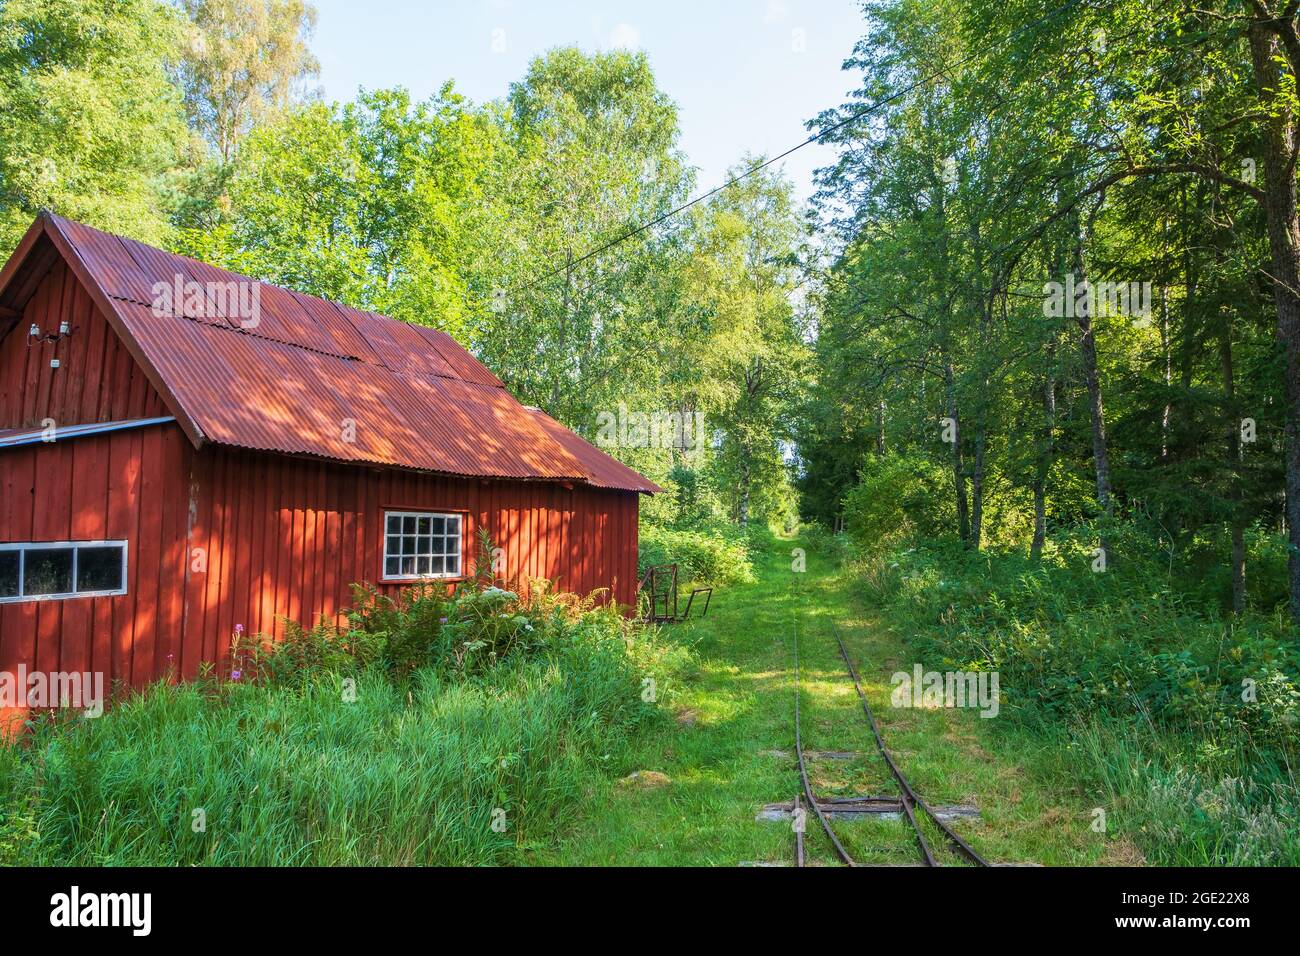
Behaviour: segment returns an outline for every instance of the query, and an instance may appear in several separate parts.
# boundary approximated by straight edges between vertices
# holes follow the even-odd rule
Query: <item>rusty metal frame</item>
[[[695,598],[701,594],[705,595],[704,607],[699,616],[706,617],[713,592],[713,587],[693,588],[684,610],[679,609],[678,564],[652,565],[646,568],[638,590],[648,596],[648,605],[643,619],[650,623],[675,623],[687,620],[690,616]],[[667,586],[660,588],[661,577],[669,578]],[[663,606],[662,614],[659,609],[661,601]]]

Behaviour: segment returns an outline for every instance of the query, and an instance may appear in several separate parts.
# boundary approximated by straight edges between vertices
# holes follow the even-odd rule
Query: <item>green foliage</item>
[[[834,519],[864,457],[889,451],[935,463],[949,476],[932,518],[973,547],[1030,542],[1036,495],[1048,526],[1062,529],[1105,513],[1164,526],[1184,549],[1198,533],[1281,523],[1283,388],[1275,337],[1276,307],[1256,271],[1268,257],[1267,218],[1256,197],[1236,185],[1255,178],[1265,106],[1248,47],[1250,9],[1219,13],[1189,7],[1166,18],[1143,0],[1098,8],[1080,4],[1048,11],[1035,3],[952,0],[923,4],[890,0],[865,6],[865,34],[845,66],[861,78],[849,100],[815,121],[842,150],[835,164],[819,172],[821,220],[843,243],[822,288],[814,387],[798,428],[804,515],[828,522]],[[1048,284],[1068,279],[1137,287],[1136,301],[1096,295],[1087,315],[1052,307]],[[870,123],[840,122],[865,101],[883,101]],[[929,82],[934,62],[963,62],[942,84]],[[1259,428],[1254,441],[1233,442],[1246,417]]]
[[[481,164],[492,155],[495,130],[448,86],[426,103],[413,103],[405,90],[362,93],[355,102],[341,106],[313,103],[282,113],[252,130],[242,141],[239,157],[224,185],[229,211],[214,225],[204,222],[182,232],[180,251],[275,283],[409,321],[431,324],[464,336],[467,309],[472,305],[465,265],[476,252],[472,208],[482,200]]]
[[[954,525],[951,498],[947,490],[952,478],[938,466],[922,457],[897,455],[880,457],[869,456],[863,465],[858,482],[844,497],[843,510],[846,531],[860,547],[875,547],[902,538],[935,538],[950,534]]]
[[[1029,560],[1019,551],[995,549],[977,556],[954,542],[872,553],[857,566],[867,598],[927,665],[935,669],[997,670],[1005,734],[1025,734],[1026,746],[1051,755],[1061,779],[1105,802],[1112,835],[1128,837],[1156,865],[1295,865],[1298,859],[1293,833],[1300,816],[1300,791],[1293,770],[1300,747],[1300,659],[1282,613],[1269,608],[1235,618],[1224,613],[1213,575],[1202,575],[1200,554],[1155,548],[1149,529],[1118,528],[1111,531],[1113,558],[1105,572],[1094,571],[1096,537],[1087,529],[1050,538],[1042,561]]]
[[[1066,725],[1045,725],[1036,728],[1038,743],[1056,751],[1059,770],[1099,796],[1108,807],[1108,826],[1139,844],[1149,864],[1161,866],[1295,866],[1300,860],[1300,844],[1293,838],[1300,821],[1300,803],[1293,775],[1270,766],[1252,751],[1232,751],[1211,740],[1191,741],[1184,735],[1159,731],[1146,724],[1089,719]]]
[[[596,772],[660,716],[659,705],[642,699],[643,680],[655,679],[660,704],[671,698],[671,678],[684,656],[611,609],[583,609],[556,598],[539,598],[531,613],[543,623],[544,639],[490,657],[486,647],[476,649],[472,668],[446,658],[396,679],[385,658],[352,645],[361,628],[348,631],[346,656],[282,651],[302,666],[291,669],[267,654],[242,681],[160,684],[118,703],[97,720],[41,721],[23,743],[0,745],[0,865],[466,865],[521,862],[521,852],[553,839],[572,819]],[[473,593],[453,605],[451,626],[439,632],[447,646],[499,639],[519,610],[500,595]],[[417,611],[371,606],[358,618],[371,628],[389,627],[386,642],[369,633],[379,647],[432,613],[428,594],[412,601]],[[489,826],[497,808],[505,811],[504,833]],[[204,810],[207,831],[196,833],[194,810]]]
[[[734,532],[727,533],[717,530],[678,530],[644,525],[640,530],[638,563],[641,571],[652,565],[678,564],[679,585],[695,584],[720,586],[754,581],[754,576],[746,539]]]
[[[449,650],[452,664],[457,671],[478,670],[492,665],[513,653],[519,653],[540,645],[543,636],[532,615],[519,606],[519,595],[493,586],[482,590],[462,590],[451,606],[447,624],[444,629],[444,641]]]
[[[1236,620],[1222,613],[1220,596],[1197,583],[1188,564],[1154,547],[1142,530],[1119,529],[1111,533],[1111,556],[1105,572],[1094,571],[1096,538],[1085,530],[1055,538],[1041,563],[1009,551],[976,556],[955,546],[921,547],[871,559],[867,572],[868,591],[931,655],[954,666],[999,670],[1006,708],[1064,718],[1103,714],[1130,720],[1149,721],[1229,747],[1268,752],[1294,761],[1300,738],[1300,662],[1288,629],[1274,611],[1256,612]],[[1248,686],[1253,686],[1256,700],[1242,699]]]
[[[122,0],[110,3],[90,3],[83,0],[8,0],[0,5],[0,248],[11,249],[39,210],[46,209],[157,244],[168,233],[167,177],[180,166],[187,139],[180,94],[170,81],[167,63],[181,45],[183,17],[161,0]]]
[[[316,23],[316,9],[304,0],[179,0],[189,20],[188,42],[177,74],[190,124],[209,146],[220,164],[230,163],[242,136],[269,112],[287,106],[299,85],[317,74],[318,64],[306,45]]]

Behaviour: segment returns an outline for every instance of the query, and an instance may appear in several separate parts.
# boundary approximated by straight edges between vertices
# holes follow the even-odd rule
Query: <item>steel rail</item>
[[[896,781],[903,796],[902,804],[909,820],[916,833],[923,856],[928,866],[938,865],[929,849],[912,809],[913,805],[921,807],[959,853],[976,866],[989,866],[988,862],[982,857],[961,837],[951,829],[913,789],[897,765],[885,744],[860,682],[858,674],[850,658],[837,626],[832,622],[834,633],[843,659],[847,667],[879,750]]]
[[[843,846],[834,832],[814,795],[808,778],[801,737],[800,717],[801,674],[798,651],[798,633],[796,624],[793,637],[795,672],[795,740],[799,771],[805,796],[841,861],[852,868],[858,865]]]

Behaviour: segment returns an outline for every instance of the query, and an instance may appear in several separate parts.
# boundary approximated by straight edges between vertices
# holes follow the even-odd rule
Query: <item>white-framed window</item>
[[[386,511],[383,568],[382,580],[414,580],[461,577],[462,516],[458,514],[427,512]]]
[[[127,541],[80,541],[0,543],[0,603],[121,595],[127,593]]]

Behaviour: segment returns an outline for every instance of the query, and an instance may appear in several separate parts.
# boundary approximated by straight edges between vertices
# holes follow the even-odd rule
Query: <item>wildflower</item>
[[[238,670],[233,670],[231,673],[231,681],[239,681],[242,676],[242,671]]]

